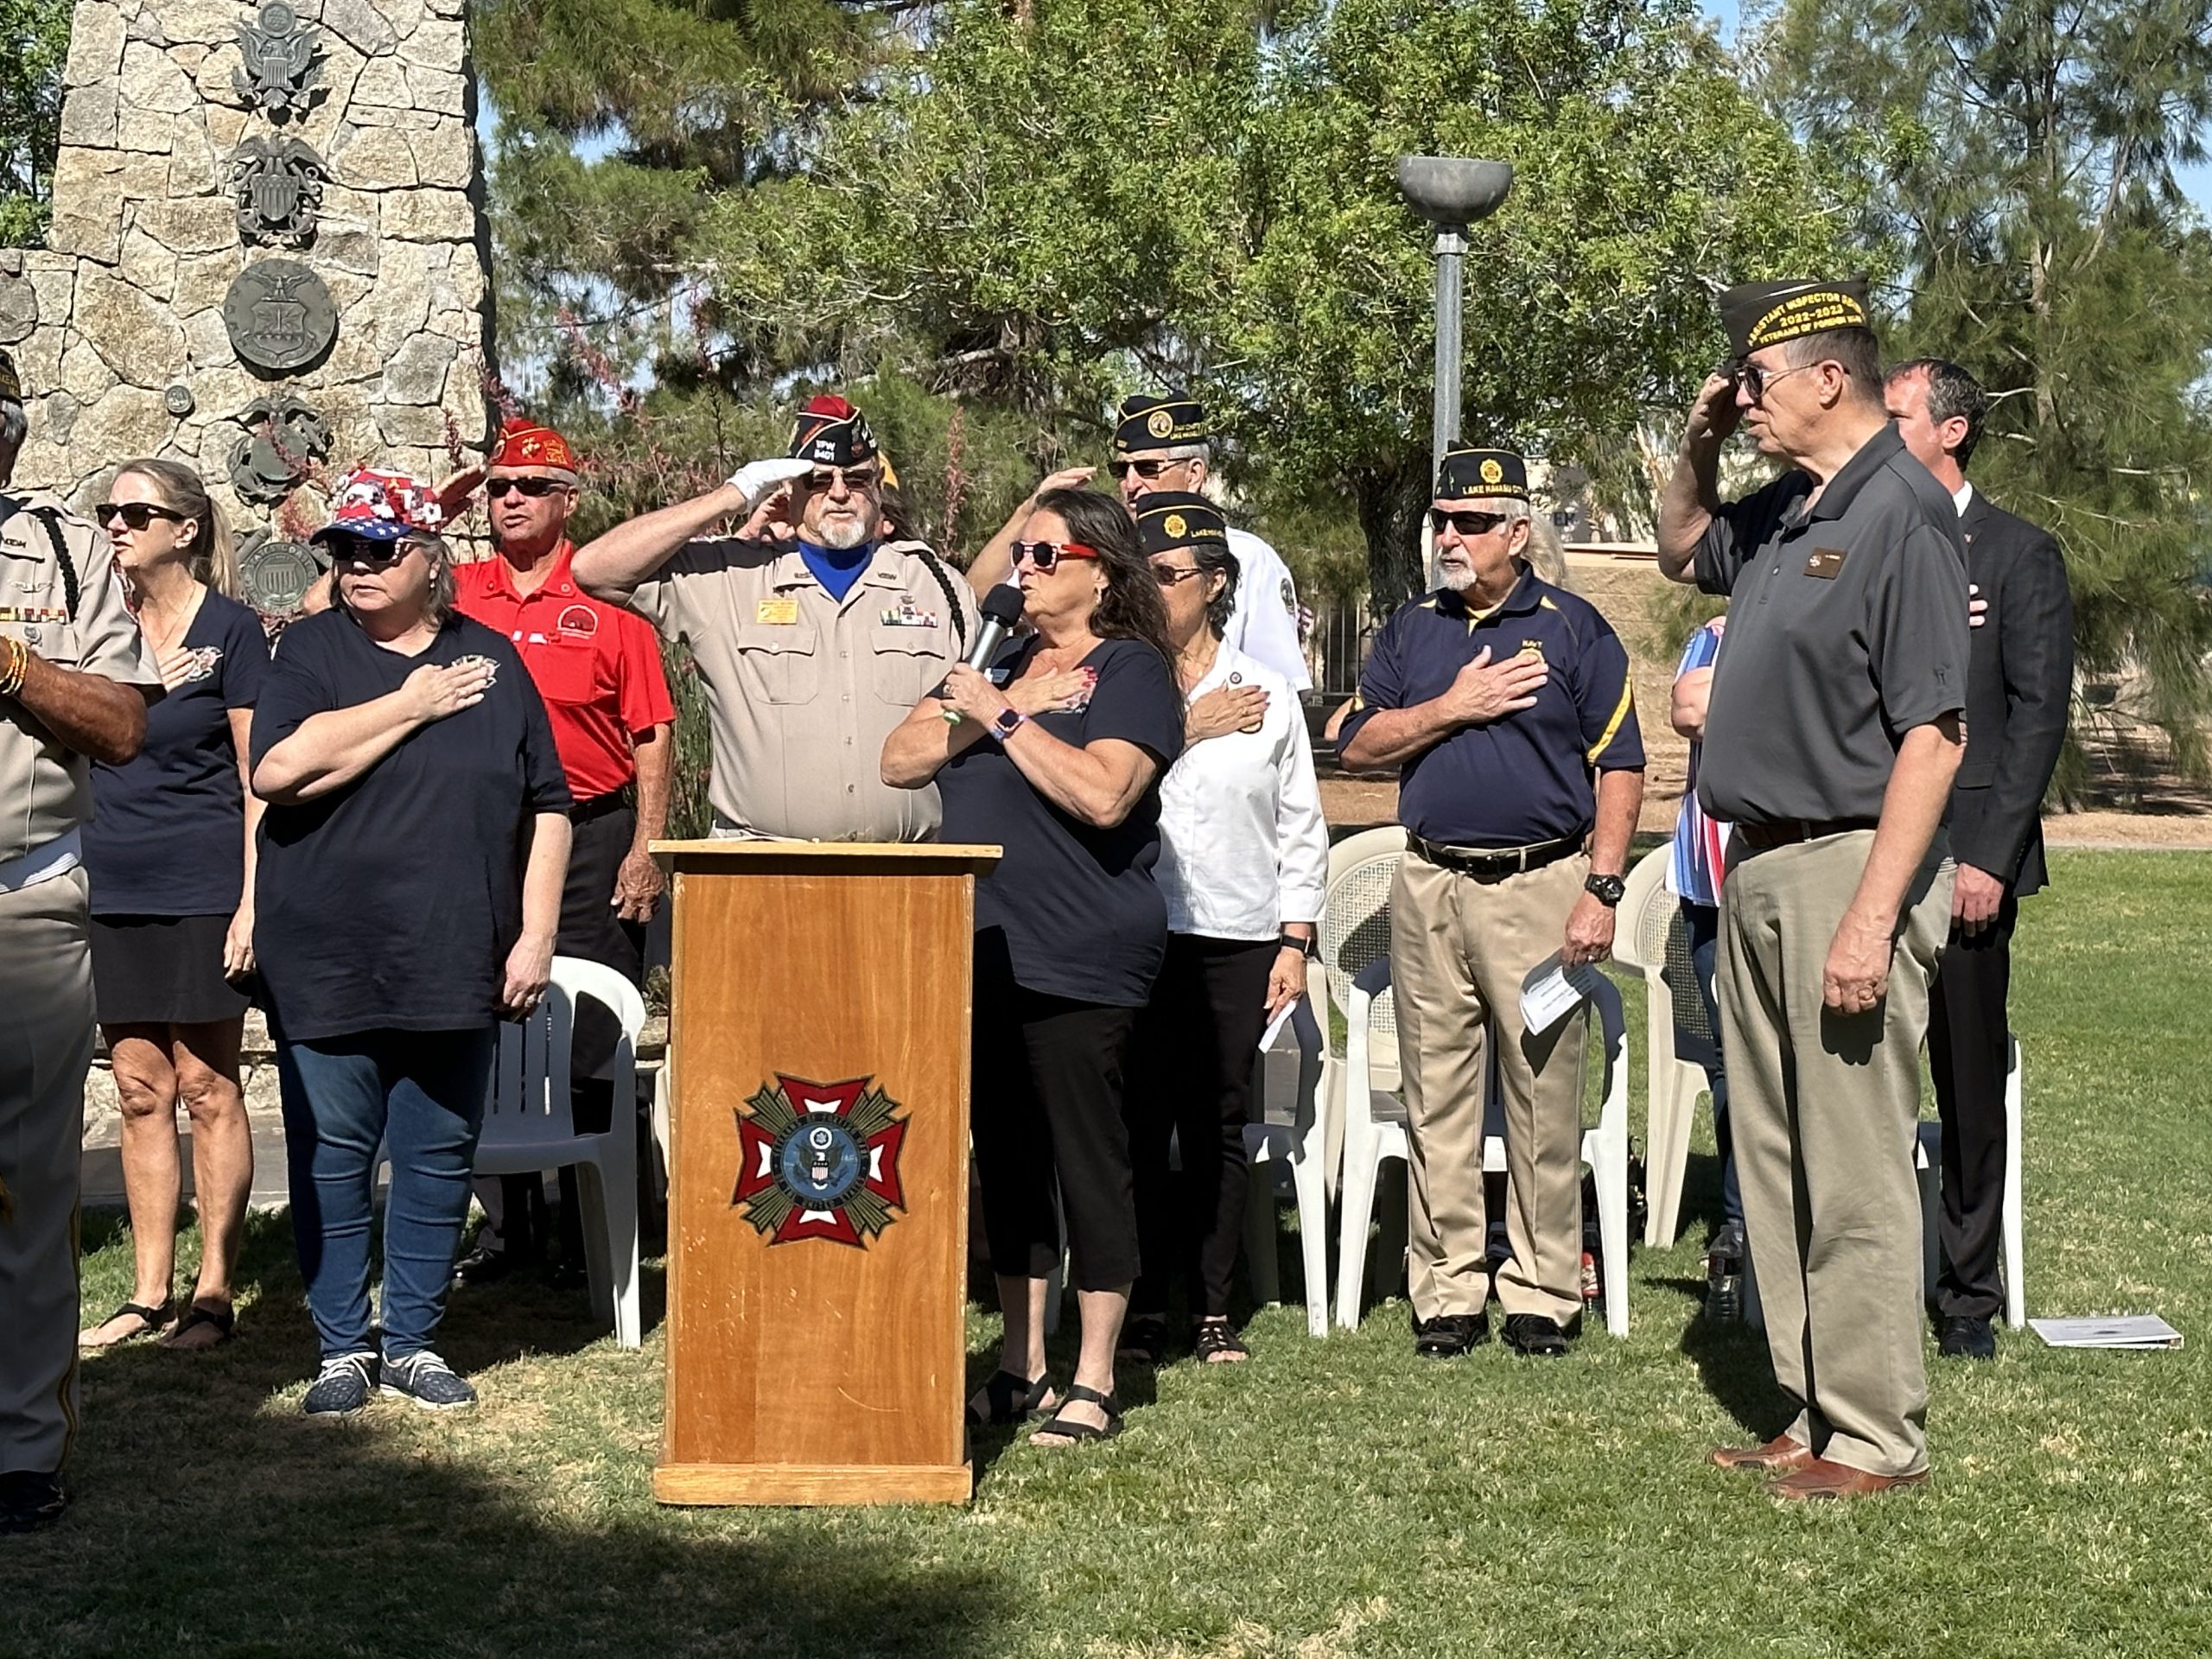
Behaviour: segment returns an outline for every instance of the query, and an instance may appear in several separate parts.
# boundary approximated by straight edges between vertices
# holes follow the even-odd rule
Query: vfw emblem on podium
[[[868,1077],[825,1084],[779,1074],[736,1111],[741,1165],[733,1203],[772,1245],[817,1237],[861,1248],[891,1224],[893,1209],[906,1209],[897,1162],[907,1125],[896,1103]]]

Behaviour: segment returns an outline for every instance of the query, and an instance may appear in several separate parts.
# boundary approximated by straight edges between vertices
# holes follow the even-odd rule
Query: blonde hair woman
[[[246,995],[232,981],[251,968],[253,838],[261,808],[246,788],[241,762],[269,652],[257,617],[232,599],[236,561],[226,519],[192,468],[173,461],[144,458],[124,464],[94,515],[110,537],[131,608],[158,664],[166,693],[149,711],[145,747],[125,766],[93,767],[94,817],[81,833],[90,884],[95,995],[122,1109],[122,1155],[137,1274],[132,1297],[80,1338],[84,1346],[101,1346],[166,1332],[169,1346],[202,1348],[226,1340],[233,1327],[231,1281],[252,1178],[252,1154],[238,1066]],[[181,1103],[188,1114],[202,1251],[193,1296],[179,1320],[171,1300],[181,1175],[175,1111]]]

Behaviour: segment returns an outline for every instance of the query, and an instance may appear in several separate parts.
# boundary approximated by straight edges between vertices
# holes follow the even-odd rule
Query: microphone
[[[981,624],[963,660],[966,666],[983,671],[1014,626],[1021,620],[1025,600],[1020,588],[1011,582],[997,585],[984,598],[980,607]],[[948,723],[957,724],[962,717],[957,712],[949,709],[944,712]]]

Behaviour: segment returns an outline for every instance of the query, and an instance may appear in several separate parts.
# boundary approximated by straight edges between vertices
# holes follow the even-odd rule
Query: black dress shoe
[[[1445,1315],[1428,1321],[1414,1320],[1415,1352],[1418,1356],[1433,1358],[1459,1357],[1488,1340],[1490,1334],[1486,1313],[1470,1315]]]
[[[492,1284],[508,1277],[513,1270],[513,1259],[506,1249],[491,1249],[478,1248],[460,1257],[454,1263],[451,1277],[454,1286],[480,1287]]]
[[[0,1474],[0,1535],[28,1532],[56,1522],[63,1513],[68,1500],[57,1473],[18,1471]]]
[[[1524,1356],[1547,1358],[1564,1357],[1568,1351],[1567,1332],[1552,1320],[1539,1315],[1511,1314],[1503,1320],[1503,1340],[1508,1347]]]
[[[1993,1360],[1997,1351],[1993,1323],[1989,1318],[1952,1317],[1942,1319],[1939,1338],[1939,1352],[1942,1357]]]

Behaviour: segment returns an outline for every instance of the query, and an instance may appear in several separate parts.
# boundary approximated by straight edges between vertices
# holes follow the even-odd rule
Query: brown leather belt
[[[1465,874],[1488,879],[1539,869],[1582,850],[1581,837],[1565,838],[1519,848],[1495,849],[1452,847],[1433,843],[1408,831],[1408,847],[1426,861]]]
[[[1738,823],[1733,827],[1733,835],[1756,850],[1767,850],[1781,846],[1802,843],[1836,835],[1876,829],[1876,821],[1869,819],[1847,819],[1820,821],[1789,819],[1761,823]]]

